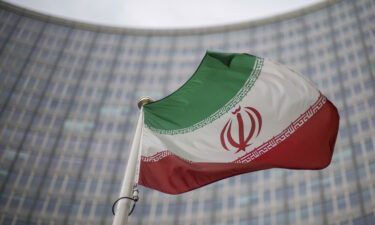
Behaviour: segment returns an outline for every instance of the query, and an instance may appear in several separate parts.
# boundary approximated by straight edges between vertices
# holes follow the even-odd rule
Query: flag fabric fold
[[[247,54],[223,53],[208,51],[193,75],[185,84],[172,94],[160,100],[144,105],[144,122],[141,152],[140,172],[138,183],[165,193],[177,194],[189,191],[228,177],[244,173],[271,168],[306,169],[321,169],[330,165],[339,125],[339,116],[336,108],[312,83],[291,69],[274,61]]]

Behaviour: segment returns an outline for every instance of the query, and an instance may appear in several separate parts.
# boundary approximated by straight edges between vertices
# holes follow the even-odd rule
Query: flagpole
[[[149,98],[141,98],[138,104],[139,109],[140,107],[140,112],[137,123],[135,133],[131,147],[129,155],[128,162],[125,172],[120,193],[120,198],[125,197],[132,198],[132,191],[135,183],[135,179],[138,161],[139,152],[142,133],[143,121],[143,105],[153,101]],[[116,213],[113,221],[112,225],[128,225],[128,215],[130,207],[131,200],[125,198],[118,201]]]

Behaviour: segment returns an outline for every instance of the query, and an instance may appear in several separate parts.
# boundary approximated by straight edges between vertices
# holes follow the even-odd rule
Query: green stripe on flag
[[[236,105],[244,97],[254,84],[259,75],[263,63],[263,59],[247,54],[239,54],[223,53],[208,51],[204,57],[201,63],[193,75],[183,86],[173,93],[163,99],[144,105],[144,118],[146,126],[153,130],[163,134],[174,134],[190,132],[206,125],[217,119]]]

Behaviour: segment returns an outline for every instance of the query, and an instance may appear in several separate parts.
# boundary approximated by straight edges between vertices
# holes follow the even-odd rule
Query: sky
[[[275,15],[281,14],[311,5],[323,0],[217,0],[114,0],[11,0],[5,0],[15,5],[22,6],[40,12],[56,16],[80,21],[90,23],[122,27],[164,29],[201,27],[229,24],[260,19]]]

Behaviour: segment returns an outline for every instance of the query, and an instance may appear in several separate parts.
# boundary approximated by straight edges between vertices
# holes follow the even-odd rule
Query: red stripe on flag
[[[139,184],[170,194],[177,194],[189,191],[228,177],[244,173],[272,168],[303,169],[322,169],[326,167],[330,164],[336,139],[339,123],[339,116],[337,110],[332,103],[327,100],[312,116],[294,131],[290,136],[274,145],[272,149],[250,160],[238,161],[230,163],[199,163],[186,161],[172,154],[168,151],[164,151],[158,154],[158,160],[147,160],[148,157],[142,158],[140,171]],[[311,115],[309,111],[311,108],[306,113]]]

